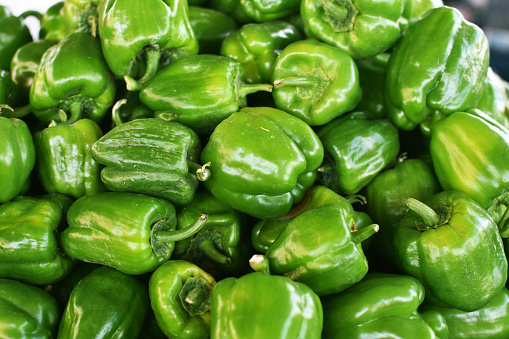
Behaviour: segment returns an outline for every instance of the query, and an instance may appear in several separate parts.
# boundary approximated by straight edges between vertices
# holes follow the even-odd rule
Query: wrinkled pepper
[[[24,19],[24,13],[19,17],[15,16],[7,6],[0,5],[0,33],[1,37],[0,44],[0,70],[9,70],[11,60],[17,49],[27,43],[33,41],[30,31],[23,21]]]
[[[63,313],[58,330],[58,339],[69,338],[97,338],[102,337],[137,338],[142,327],[149,305],[149,298],[147,288],[135,278],[109,267],[102,266],[96,269],[83,278],[73,289]]]
[[[196,133],[191,129],[181,124],[174,122],[169,122],[155,118],[133,120],[117,126],[109,131],[92,145],[91,150],[92,157],[99,163],[105,166],[101,171],[101,180],[110,191],[125,191],[143,193],[164,198],[174,203],[181,204],[188,204],[192,199],[199,182],[196,176],[196,170],[202,166],[198,164],[201,150],[200,141]]]
[[[281,110],[267,107],[247,107],[233,114],[218,125],[211,135],[201,154],[202,163],[206,165],[205,173],[210,174],[202,179],[205,187],[217,198],[243,213],[262,219],[269,219],[282,217],[289,211],[293,204],[301,201],[307,189],[311,187],[316,177],[316,170],[323,162],[323,148],[320,140],[308,124],[297,118]]]
[[[210,133],[220,122],[241,108],[247,105],[246,95],[260,91],[271,91],[273,87],[269,84],[245,84],[245,72],[241,63],[227,57],[216,55],[201,54],[187,57],[170,64],[147,82],[140,92],[140,99],[144,104],[155,112],[155,116],[166,120],[179,122],[190,127],[200,134]]]
[[[67,213],[68,227],[61,234],[61,242],[64,252],[74,258],[84,261],[109,266],[127,274],[138,275],[154,271],[157,267],[170,258],[175,246],[175,242],[186,238],[197,232],[206,222],[206,215],[199,216],[193,226],[182,230],[176,230],[176,213],[173,204],[166,200],[137,193],[123,192],[104,192],[87,195],[77,200],[72,204]]]
[[[200,54],[214,54],[219,55],[223,41],[231,34],[238,29],[238,25],[232,17],[220,11],[209,8],[197,6],[192,6],[189,2],[189,21],[197,40],[198,40]]]
[[[61,314],[55,299],[50,294],[39,288],[19,281],[7,279],[0,279],[0,313],[3,315],[0,320],[0,337],[13,339],[30,338],[55,338]]]
[[[149,282],[149,293],[151,305],[158,325],[168,338],[174,337],[183,338],[210,338],[210,312],[212,291],[216,284],[214,277],[196,265],[183,260],[170,260],[157,268],[151,276]]]
[[[402,273],[410,275],[420,280],[424,285],[428,302],[436,305],[459,309],[465,311],[473,311],[486,305],[501,291],[507,280],[507,262],[502,241],[496,224],[486,210],[464,193],[457,191],[443,191],[432,196],[422,202],[411,198],[407,199],[407,204],[411,211],[398,223],[393,240],[396,262]]]
[[[271,21],[283,18],[294,13],[298,13],[299,11],[300,0],[210,0],[207,5],[212,8],[222,11],[233,17],[238,23],[243,24],[251,22],[262,22]]]
[[[0,250],[0,277],[9,278],[36,285],[43,285],[55,282],[65,277],[72,270],[73,261],[70,257],[63,254],[59,241],[60,233],[58,228],[65,216],[62,206],[47,199],[24,196],[0,205]]]
[[[330,45],[311,39],[295,41],[283,49],[275,62],[272,79],[274,85],[273,94],[274,101],[277,107],[301,119],[312,126],[323,125],[346,112],[351,111],[358,103],[362,95],[357,66],[350,55]]]
[[[321,298],[324,314],[323,338],[400,338],[411,339],[436,338],[433,330],[423,319],[418,311],[419,306],[423,303],[425,295],[424,287],[420,281],[412,277],[403,275],[382,273],[369,273],[364,279],[343,292]]]
[[[323,324],[323,316],[321,303],[319,297],[306,285],[281,276],[269,275],[259,272],[254,272],[243,275],[239,279],[231,277],[219,281],[212,291],[211,310],[211,330],[210,334],[212,339],[237,337],[242,338],[320,338]]]
[[[76,32],[68,35],[59,42],[48,49],[41,58],[41,62],[33,81],[30,92],[30,105],[35,116],[45,123],[49,123],[53,120],[59,122],[63,120],[61,112],[66,113],[68,121],[75,121],[80,118],[88,118],[97,122],[101,121],[114,103],[116,85],[113,77],[107,66],[103,56],[99,40],[84,32]]]

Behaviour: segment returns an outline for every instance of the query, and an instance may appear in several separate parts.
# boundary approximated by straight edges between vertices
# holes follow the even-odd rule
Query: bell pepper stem
[[[350,195],[345,198],[350,202],[350,204],[360,203],[361,205],[365,205],[367,204],[367,200],[365,196],[358,194],[353,194],[355,195]]]
[[[71,124],[77,121],[82,117],[83,111],[83,103],[79,100],[77,100],[72,102],[69,106],[69,110],[71,114],[70,118],[66,121],[66,124]]]
[[[355,19],[359,11],[357,9],[353,4],[352,0],[335,0],[333,1],[327,0],[322,2],[323,9],[328,18],[328,20],[331,24],[335,32],[345,32],[350,31],[354,29]]]
[[[121,118],[120,115],[120,107],[127,103],[127,99],[119,99],[115,104],[112,109],[112,121],[114,125],[114,126],[118,126],[124,123]]]
[[[288,77],[280,79],[276,79],[274,82],[274,88],[278,88],[284,86],[308,86],[312,87],[320,85],[319,84],[319,80],[315,77],[310,76],[306,77],[304,76],[300,77],[294,76],[296,77]]]
[[[406,204],[408,208],[418,214],[422,219],[424,223],[427,227],[433,227],[439,224],[440,219],[440,215],[429,206],[416,199],[412,198],[407,198]]]
[[[200,243],[199,247],[207,257],[214,261],[224,265],[227,265],[231,263],[231,259],[218,251],[213,240],[211,239],[205,239],[200,242]]]
[[[43,14],[40,13],[40,12],[33,10],[28,10],[22,13],[21,13],[20,17],[24,19],[25,19],[28,17],[32,16],[36,18],[41,22],[43,18]]]
[[[336,19],[336,20],[340,21],[345,20],[348,16],[348,8],[343,5],[337,4],[337,2],[335,1],[324,1],[323,4],[324,9],[328,14]]]
[[[196,173],[198,180],[202,181],[206,181],[207,180],[211,177],[211,173],[209,169],[208,168],[211,164],[212,163],[208,162],[198,169],[197,168]]]
[[[137,91],[141,90],[145,83],[149,81],[156,73],[158,69],[161,56],[161,51],[158,45],[153,44],[145,48],[146,69],[144,74],[140,79],[136,80],[128,75],[123,76],[126,83],[127,90],[132,91]]]
[[[357,244],[359,244],[373,235],[379,231],[379,225],[377,224],[372,224],[359,230],[354,227],[352,231],[352,241]]]
[[[211,293],[213,288],[205,279],[198,275],[187,278],[179,294],[180,301],[184,309],[192,316],[196,316],[202,314],[206,312],[210,309],[211,299]]]
[[[249,84],[243,83],[239,86],[238,91],[238,93],[240,97],[244,97],[250,94],[255,93],[261,91],[271,92],[273,87],[271,84],[267,84],[263,83],[259,84]]]
[[[254,271],[263,273],[269,275],[270,275],[270,271],[269,262],[266,256],[261,254],[254,254],[249,261],[250,266]]]
[[[0,116],[6,117],[9,118],[21,118],[25,117],[31,113],[31,107],[29,104],[21,107],[13,108],[8,105],[2,104],[0,106]]]
[[[504,191],[501,195],[494,199],[493,205],[489,207],[487,211],[492,217],[496,223],[499,229],[499,232],[502,238],[506,238],[509,237],[509,192]]]

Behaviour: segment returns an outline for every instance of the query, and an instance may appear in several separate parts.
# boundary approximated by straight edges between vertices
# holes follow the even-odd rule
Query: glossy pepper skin
[[[17,114],[17,108],[27,103],[23,92],[23,88],[15,84],[12,79],[10,71],[0,70],[0,112],[3,117],[16,118],[22,118],[27,114]],[[28,113],[30,112],[28,109]]]
[[[305,284],[295,282],[285,277],[265,274],[260,272],[253,272],[237,278],[230,277],[219,281],[212,292],[211,311],[211,339],[239,337],[237,338],[321,338],[323,319],[322,307],[319,297]]]
[[[345,51],[355,59],[360,59],[374,56],[389,49],[400,37],[402,30],[401,23],[405,1],[397,0],[385,0],[381,1],[365,0],[329,0],[325,1],[317,0],[302,0],[300,11],[305,31],[307,36],[339,48]]]
[[[426,14],[430,9],[439,7],[444,6],[443,0],[413,0],[411,1],[406,1],[404,6],[403,17],[408,21],[408,25],[412,24]]]
[[[158,68],[162,54],[168,56],[172,61],[191,55],[198,54],[199,46],[189,21],[187,0],[149,0],[141,2],[134,0],[107,0],[101,1],[98,9],[99,17],[99,31],[102,47],[106,61],[113,74],[119,77],[129,76],[126,79],[132,90],[139,90],[141,85],[154,75]],[[136,73],[137,63],[145,65],[146,71],[139,79]],[[140,61],[139,56],[143,60],[144,55],[145,61]]]
[[[489,62],[489,50],[487,38],[482,30],[477,26],[467,21],[458,10],[447,6],[442,6],[431,10],[406,30],[404,35],[398,42],[391,53],[386,69],[385,94],[388,113],[395,125],[404,130],[410,130],[424,121],[431,111],[437,110],[447,115],[457,111],[475,108],[482,94],[483,86],[478,85],[485,81]]]
[[[353,208],[349,201],[322,186],[315,186],[311,191],[310,202],[301,213],[290,221],[269,247],[265,253],[271,273],[285,276],[293,280],[304,283],[320,296],[341,292],[362,279],[368,273],[368,263],[362,249],[361,242],[378,231],[378,225],[374,224],[361,229],[356,229]]]
[[[58,43],[49,48],[42,57],[39,68],[34,77],[30,92],[30,105],[35,116],[45,123],[49,123],[53,120],[62,121],[59,110],[63,111],[68,116],[68,120],[74,121],[80,118],[88,118],[97,122],[101,121],[114,102],[116,87],[115,81],[104,60],[99,40],[84,32],[70,33]]]
[[[325,159],[318,177],[319,182],[344,195],[351,195],[357,193],[368,184],[383,170],[391,165],[398,155],[400,148],[398,129],[387,119],[374,119],[368,112],[353,112],[337,118],[326,124],[316,131],[322,141],[325,151]],[[360,142],[367,147],[359,147]]]
[[[64,252],[70,256],[80,260],[109,266],[127,274],[138,275],[154,271],[157,267],[170,258],[175,246],[175,242],[191,235],[198,230],[205,222],[207,218],[199,217],[193,226],[183,232],[175,231],[176,225],[176,215],[174,206],[167,200],[137,193],[123,192],[102,192],[88,195],[75,201],[68,210],[67,216],[69,227],[61,233],[61,242]]]
[[[269,91],[273,88],[270,84],[245,84],[245,72],[241,63],[224,56],[201,54],[199,55],[186,57],[167,66],[147,82],[140,92],[140,99],[144,104],[155,112],[156,117],[181,123],[195,130],[200,134],[209,133],[223,120],[241,108],[247,105],[246,98],[248,94],[262,90]]]
[[[189,21],[197,40],[198,40],[200,54],[220,54],[221,46],[225,39],[238,29],[238,25],[232,17],[223,12],[209,8],[197,6],[191,6],[188,0],[189,6]]]
[[[233,208],[217,199],[205,190],[199,190],[194,196],[193,201],[177,211],[177,230],[192,226],[196,220],[202,214],[209,215],[206,225],[192,237],[176,242],[172,258],[186,260],[198,265],[218,280],[228,276],[239,276],[247,272],[249,268],[248,262],[251,249],[246,245],[248,240],[248,228],[246,216]]]
[[[241,24],[252,22],[263,22],[281,19],[291,14],[300,12],[299,11],[300,0],[235,0],[211,0],[208,4],[209,7],[222,11],[232,16],[235,20]]]
[[[6,279],[0,279],[0,312],[2,316],[0,320],[0,336],[4,338],[20,339],[23,338],[54,338],[56,334],[61,314],[57,304],[54,298],[44,290],[34,286],[14,280]]]
[[[95,338],[100,337],[137,338],[142,327],[149,305],[149,298],[147,288],[134,277],[125,274],[112,268],[103,266],[96,269],[83,278],[75,287],[71,293],[69,300],[63,312],[56,338]]]
[[[367,111],[377,118],[387,118],[387,114],[383,90],[385,82],[385,73],[388,60],[391,55],[388,53],[382,53],[373,57],[359,60],[356,61],[357,68],[359,73],[359,82],[362,92],[362,96],[354,110],[356,111]]]
[[[23,120],[15,118],[0,117],[0,126],[3,136],[0,140],[0,184],[2,188],[0,191],[0,203],[4,203],[9,201],[19,194],[27,184],[35,164],[36,154],[33,138],[28,126]]]
[[[62,9],[65,1],[58,1],[51,5],[43,15],[41,19],[41,24],[39,35],[39,39],[51,40],[57,42],[63,39],[68,33],[63,17]]]
[[[294,42],[284,48],[275,62],[272,77],[272,81],[274,85],[273,94],[274,101],[277,107],[301,119],[312,126],[324,125],[333,119],[353,109],[362,97],[357,66],[351,56],[343,51],[332,46],[312,39],[306,39]]]
[[[61,124],[49,126],[41,131],[35,132],[33,137],[37,156],[35,169],[45,190],[49,193],[57,192],[77,199],[91,193],[106,191],[106,188],[100,178],[101,164],[93,159],[91,153],[91,147],[103,134],[98,124],[89,119],[81,119],[71,124]]]
[[[314,183],[317,169],[323,161],[323,148],[321,142],[310,126],[299,119],[283,111],[267,107],[249,107],[236,112],[219,124],[211,135],[201,154],[202,164],[210,163],[208,170],[211,176],[202,183],[217,198],[244,213],[263,219],[279,218],[286,214],[294,203],[301,201],[306,191]]]
[[[369,273],[364,279],[343,292],[321,298],[324,312],[324,326],[322,334],[324,338],[404,338],[409,339],[436,338],[432,329],[422,318],[418,310],[424,299],[425,293],[424,288],[420,281],[412,277],[403,275],[380,273]]]
[[[471,312],[467,312],[452,308],[435,306],[425,303],[420,310],[425,320],[428,321],[427,312],[437,312],[444,318],[446,327],[448,332],[448,339],[455,339],[459,338],[468,339],[484,338],[489,339],[507,338],[509,334],[509,291],[505,286],[500,293],[496,296],[485,306]],[[439,335],[438,331],[434,331]]]
[[[11,60],[17,49],[27,43],[33,41],[32,37],[28,28],[23,22],[23,17],[14,16],[11,11],[7,6],[0,5],[0,34],[2,38],[0,42],[0,69],[5,70],[9,70]]]
[[[501,238],[496,224],[486,210],[462,192],[456,191],[442,191],[421,202],[411,198],[407,203],[411,211],[399,221],[393,240],[398,268],[404,273],[415,277],[421,281],[425,287],[427,300],[433,304],[455,308],[465,311],[473,311],[487,305],[501,290],[507,281],[507,263]]]
[[[245,70],[247,83],[270,83],[272,77],[273,67],[277,57],[287,45],[298,40],[302,39],[302,35],[298,29],[290,23],[283,21],[271,21],[260,23],[251,23],[245,24],[226,38],[224,40],[220,49],[220,54],[241,62]]]
[[[157,268],[151,276],[149,282],[149,293],[151,305],[158,324],[167,337],[190,338],[208,338],[210,334],[210,313],[212,289],[217,285],[214,277],[196,265],[184,260],[170,260]]]
[[[470,112],[457,112],[437,122],[432,130],[430,145],[430,152],[436,174],[441,185],[444,190],[458,190],[465,193],[480,204],[483,208],[488,209],[494,204],[494,200],[509,188],[509,179],[507,175],[509,168],[504,155],[509,152],[509,130],[478,110]]]
[[[507,82],[494,72],[491,66],[488,71],[481,97],[476,107],[476,108],[485,113],[504,126],[509,128],[509,94],[507,90]]]
[[[177,204],[186,204],[190,203],[198,186],[198,182],[195,171],[202,166],[198,165],[201,148],[200,140],[195,132],[186,126],[175,122],[169,122],[155,118],[138,119],[118,125],[94,143],[91,149],[92,157],[99,163],[105,166],[101,171],[101,180],[109,190],[135,192],[161,197]]]
[[[65,277],[72,270],[73,262],[71,258],[63,254],[59,241],[59,233],[57,229],[62,220],[65,220],[65,215],[61,206],[49,200],[25,196],[0,205],[0,240],[3,245],[0,249],[1,256],[0,265],[0,277],[9,278],[36,285],[43,285],[55,282]]]

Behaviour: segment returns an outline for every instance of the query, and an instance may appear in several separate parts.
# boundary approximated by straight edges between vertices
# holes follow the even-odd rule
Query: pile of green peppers
[[[43,13],[28,11],[16,17],[6,6],[0,6],[0,338],[141,338],[227,339],[399,338],[404,339],[509,338],[509,84],[490,67],[488,40],[482,29],[465,19],[461,12],[435,0],[62,0]],[[33,15],[41,22],[38,36],[31,36],[24,20]]]

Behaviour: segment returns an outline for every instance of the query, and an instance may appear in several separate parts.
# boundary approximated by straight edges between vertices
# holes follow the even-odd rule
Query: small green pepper
[[[238,29],[238,25],[233,18],[223,12],[208,8],[196,6],[192,6],[189,3],[189,18],[190,24],[198,41],[200,54],[220,54],[221,46],[224,40],[231,34]]]
[[[63,39],[68,33],[62,14],[63,9],[64,1],[59,1],[51,5],[43,15],[41,21],[39,36],[39,39],[52,40],[57,42]]]

